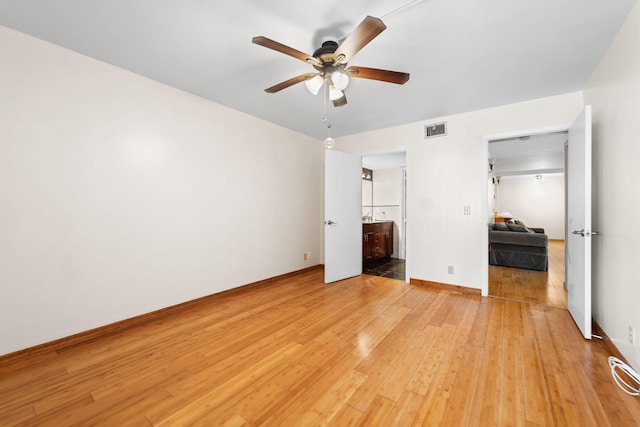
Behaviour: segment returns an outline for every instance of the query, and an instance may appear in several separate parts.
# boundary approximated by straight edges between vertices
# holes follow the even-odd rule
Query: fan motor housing
[[[338,47],[338,43],[334,41],[324,41],[321,47],[314,51],[313,57],[317,58],[324,64],[330,64],[334,63],[334,59],[333,55],[335,51],[336,51]]]

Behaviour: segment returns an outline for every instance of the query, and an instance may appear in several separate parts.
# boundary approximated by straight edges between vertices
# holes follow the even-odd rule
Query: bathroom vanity
[[[367,263],[371,263],[384,258],[390,258],[393,251],[393,221],[374,221],[372,222],[365,222],[362,224],[363,232],[363,262]]]

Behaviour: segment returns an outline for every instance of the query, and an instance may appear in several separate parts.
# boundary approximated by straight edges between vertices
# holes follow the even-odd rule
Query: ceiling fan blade
[[[293,57],[302,61],[312,64],[320,64],[319,60],[310,55],[265,37],[261,36],[257,36],[252,39],[253,43],[285,54]]]
[[[382,81],[399,84],[405,84],[409,79],[411,74],[401,72],[371,68],[354,66],[350,66],[345,70],[349,77],[362,78]]]
[[[275,93],[281,90],[289,87],[293,85],[314,77],[320,73],[305,73],[305,74],[297,76],[277,84],[264,90],[269,93]]]
[[[346,63],[358,52],[366,45],[386,29],[385,24],[378,18],[367,16],[356,28],[338,47],[334,53],[335,62],[342,64]]]
[[[337,99],[332,101],[335,108],[336,107],[340,107],[346,105],[347,103],[346,95],[343,95],[343,96]]]

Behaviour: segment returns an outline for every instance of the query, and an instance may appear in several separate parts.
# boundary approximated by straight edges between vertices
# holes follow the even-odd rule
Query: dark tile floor
[[[401,280],[405,280],[405,260],[401,259],[392,258],[390,259],[383,259],[372,265],[363,265],[363,274],[367,274],[372,275]]]

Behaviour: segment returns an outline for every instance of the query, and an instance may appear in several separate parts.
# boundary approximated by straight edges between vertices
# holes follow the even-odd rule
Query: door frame
[[[500,139],[518,138],[518,137],[539,135],[549,133],[568,131],[571,123],[566,124],[532,129],[485,135],[482,141],[483,162],[482,166],[481,211],[484,215],[488,215],[488,187],[487,182],[489,171],[489,152],[488,147],[489,141]],[[481,292],[482,296],[488,296],[489,275],[488,254],[488,244],[487,221],[485,220],[481,225],[480,234],[481,232],[481,249],[482,275]],[[567,215],[565,210],[565,221]]]

